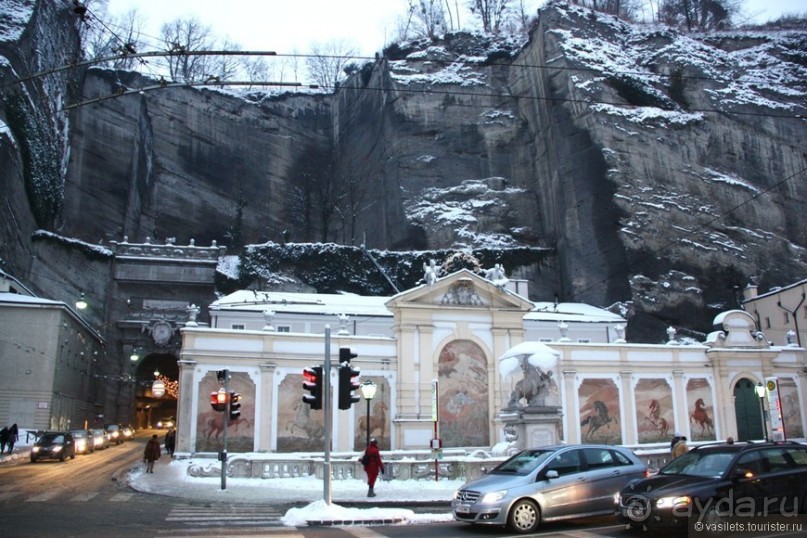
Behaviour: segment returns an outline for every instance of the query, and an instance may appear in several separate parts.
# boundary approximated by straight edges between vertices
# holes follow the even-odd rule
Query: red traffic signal
[[[322,366],[304,368],[303,374],[304,378],[303,387],[309,394],[304,394],[302,399],[304,403],[308,404],[312,409],[317,410],[322,409],[323,398],[322,395]]]
[[[211,406],[215,411],[222,412],[226,410],[228,399],[228,394],[223,388],[215,392],[211,392],[210,397],[210,402]]]

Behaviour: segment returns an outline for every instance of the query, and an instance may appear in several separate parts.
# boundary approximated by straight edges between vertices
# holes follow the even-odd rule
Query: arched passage
[[[177,396],[167,389],[164,395],[158,396],[151,392],[153,383],[158,377],[168,384],[178,382],[179,369],[178,368],[177,357],[169,353],[154,353],[144,356],[135,366],[133,375],[136,389],[134,395],[134,403],[136,410],[136,423],[132,425],[137,429],[144,429],[157,427],[157,423],[168,417],[177,417]]]
[[[736,384],[734,390],[735,413],[737,425],[738,441],[758,440],[764,438],[764,434],[762,428],[762,414],[760,405],[760,401],[756,394],[755,389],[756,384],[752,380],[745,378],[741,378]]]

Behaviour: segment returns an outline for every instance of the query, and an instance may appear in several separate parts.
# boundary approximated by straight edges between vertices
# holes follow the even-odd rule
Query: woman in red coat
[[[372,497],[376,496],[374,492],[374,487],[379,471],[383,473],[384,471],[384,466],[380,454],[377,441],[374,437],[370,441],[370,445],[366,448],[362,462],[367,476],[369,489],[367,497]]]

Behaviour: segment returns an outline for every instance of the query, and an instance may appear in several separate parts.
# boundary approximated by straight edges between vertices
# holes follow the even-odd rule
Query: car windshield
[[[555,452],[549,450],[524,450],[494,468],[490,473],[501,474],[512,474],[525,475],[530,473],[534,470],[550,456]]]
[[[675,459],[666,466],[660,470],[659,474],[664,475],[687,475],[705,477],[714,477],[716,478],[724,476],[735,454],[734,452],[700,451],[691,451]]]
[[[73,436],[74,437],[86,437],[88,436],[87,432],[86,432],[82,430],[75,430],[71,431],[71,433]]]
[[[40,439],[40,444],[60,443],[64,443],[64,434],[44,434]]]

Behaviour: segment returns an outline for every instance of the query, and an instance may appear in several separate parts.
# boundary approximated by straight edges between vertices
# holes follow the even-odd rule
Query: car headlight
[[[499,501],[506,496],[508,490],[501,490],[499,491],[487,493],[480,498],[479,503],[485,504],[494,503]]]
[[[42,449],[38,446],[34,446],[33,448],[32,446],[32,452],[35,453],[39,452]]]
[[[62,450],[63,447],[60,445],[52,447],[52,448],[54,452],[58,452]]]
[[[691,498],[688,496],[676,496],[674,497],[665,497],[659,498],[656,502],[657,508],[671,508],[678,505],[687,504],[691,503]]]

